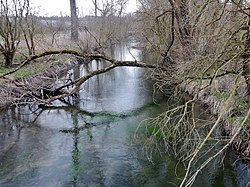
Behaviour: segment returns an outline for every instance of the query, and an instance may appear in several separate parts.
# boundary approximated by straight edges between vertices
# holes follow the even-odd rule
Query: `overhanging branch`
[[[91,54],[89,53],[85,54],[72,50],[57,50],[55,51],[46,51],[37,55],[33,55],[28,57],[28,58],[21,62],[19,66],[16,68],[0,76],[0,78],[2,78],[7,75],[9,75],[17,71],[26,65],[30,62],[37,59],[50,55],[63,54],[67,54],[76,56],[85,58],[102,59],[111,62],[112,64],[115,60],[105,55],[101,54]]]
[[[60,93],[57,95],[44,100],[44,103],[47,104],[59,99],[75,94],[79,89],[80,86],[89,79],[95,76],[102,74],[111,70],[117,67],[126,66],[132,67],[149,68],[150,68],[154,69],[158,67],[154,65],[148,65],[144,63],[140,62],[130,61],[115,61],[114,59],[113,63],[108,66],[101,69],[96,70],[74,81],[64,85],[51,92],[56,93]],[[71,86],[74,86],[74,88],[68,91],[62,89],[67,88]]]
[[[42,53],[37,55],[33,55],[27,58],[26,60],[22,61],[18,67],[0,76],[0,78],[5,77],[3,76],[9,75],[19,70],[30,62],[36,59],[37,59],[50,55],[57,55],[64,54],[76,56],[84,58],[89,58],[98,60],[102,60],[110,62],[110,64],[109,65],[97,70],[93,71],[88,74],[73,81],[60,87],[53,90],[39,90],[42,88],[37,88],[37,90],[31,90],[32,93],[34,93],[34,96],[29,96],[36,100],[36,103],[42,104],[46,104],[51,103],[51,102],[74,94],[78,91],[79,91],[79,87],[86,81],[92,77],[96,76],[97,75],[102,74],[115,68],[115,67],[122,66],[138,67],[145,68],[164,68],[154,65],[149,65],[142,62],[132,61],[119,61],[115,59],[102,54],[85,54],[72,50],[57,50],[55,51],[46,51]],[[47,91],[46,97],[44,97],[44,91]],[[41,96],[37,95],[38,92],[38,95],[41,91]],[[68,88],[71,87],[71,89]]]

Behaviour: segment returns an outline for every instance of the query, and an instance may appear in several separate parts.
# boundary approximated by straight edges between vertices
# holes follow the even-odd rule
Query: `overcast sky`
[[[70,15],[70,11],[69,2],[71,0],[30,0],[32,4],[32,6],[39,7],[39,14],[44,16],[63,15]],[[94,7],[92,1],[93,0],[76,0],[77,5],[79,9],[79,14],[84,16],[94,14]],[[127,12],[133,12],[136,8],[136,0],[129,0],[129,3],[127,7]],[[99,0],[100,3],[103,0]]]

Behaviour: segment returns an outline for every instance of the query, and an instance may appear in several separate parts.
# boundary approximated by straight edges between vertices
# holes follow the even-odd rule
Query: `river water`
[[[178,186],[185,171],[183,166],[172,156],[166,153],[153,152],[151,160],[148,160],[144,145],[146,137],[142,130],[135,133],[138,126],[145,118],[153,117],[162,112],[170,104],[167,98],[154,95],[151,81],[145,79],[145,70],[129,67],[122,67],[92,78],[85,83],[80,91],[78,98],[65,100],[65,102],[54,102],[55,106],[45,110],[27,106],[8,109],[0,114],[0,186],[85,186]],[[250,178],[250,169],[241,162],[234,162],[234,154],[230,154],[224,158],[224,164],[220,166],[215,160],[199,175],[194,185],[198,187],[241,187],[246,186]],[[94,69],[102,67],[102,63],[94,61],[88,66],[81,66],[71,70],[67,76],[76,78]],[[139,51],[132,49],[128,51],[127,47],[117,48],[114,54],[116,58],[131,60],[140,58]]]

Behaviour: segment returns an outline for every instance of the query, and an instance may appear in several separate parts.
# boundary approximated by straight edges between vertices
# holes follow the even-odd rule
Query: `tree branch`
[[[30,97],[34,97],[38,104],[46,103],[47,104],[58,99],[59,99],[75,94],[78,90],[79,92],[79,87],[86,81],[92,77],[106,72],[119,66],[128,66],[146,68],[165,68],[154,65],[149,65],[142,62],[132,61],[117,61],[117,60],[102,54],[85,54],[72,50],[58,50],[56,51],[46,51],[40,54],[30,56],[26,60],[22,61],[18,67],[0,76],[0,78],[2,78],[7,75],[11,74],[19,70],[33,60],[41,58],[46,56],[51,55],[65,54],[72,55],[84,58],[91,58],[99,60],[101,59],[109,62],[111,63],[107,66],[101,69],[96,70],[76,80],[62,86],[53,90],[49,90],[45,89],[48,93],[45,99],[42,95],[41,97],[38,95],[32,94]],[[70,86],[74,87],[70,90],[68,89]],[[31,90],[33,94],[34,90]],[[39,87],[38,90],[39,92]]]
[[[126,66],[135,67],[148,68],[152,68],[154,69],[158,67],[159,66],[153,65],[148,65],[144,63],[140,62],[132,61],[115,61],[114,59],[114,63],[104,68],[96,70],[87,75],[83,76],[76,80],[60,87],[51,92],[55,93],[59,93],[59,94],[49,98],[42,101],[43,103],[47,104],[52,102],[53,101],[69,96],[74,94],[78,91],[80,86],[89,79],[100,74],[102,74],[111,70],[117,67]],[[75,86],[72,90],[68,91],[62,89],[70,86]],[[41,103],[41,102],[39,103],[40,105]]]
[[[114,62],[114,58],[113,60],[112,58],[102,54],[85,54],[72,50],[58,50],[54,51],[46,51],[37,55],[33,55],[28,57],[28,58],[21,62],[19,66],[16,68],[2,75],[0,75],[0,78],[2,78],[7,75],[9,75],[17,71],[26,65],[30,62],[36,59],[50,55],[57,54],[67,54],[76,56],[85,58],[102,59],[108,61],[112,63]]]

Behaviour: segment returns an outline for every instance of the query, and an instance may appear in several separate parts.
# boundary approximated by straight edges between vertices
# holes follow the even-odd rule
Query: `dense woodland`
[[[150,76],[155,82],[155,89],[162,92],[170,92],[174,95],[187,93],[190,99],[169,109],[156,118],[146,120],[150,134],[149,139],[158,144],[164,144],[166,149],[170,148],[178,159],[186,163],[187,172],[180,186],[190,186],[200,171],[213,159],[223,154],[228,147],[232,147],[249,162],[250,150],[250,61],[250,2],[245,0],[138,0],[138,10],[132,14],[125,14],[126,0],[106,1],[100,6],[97,1],[93,1],[95,16],[78,17],[76,0],[70,0],[71,17],[42,17],[38,15],[36,7],[31,6],[29,0],[0,0],[0,25],[1,83],[1,103],[10,105],[29,104],[40,104],[47,105],[55,100],[73,95],[85,81],[92,77],[110,70],[118,66],[133,66],[153,69]],[[109,66],[93,72],[89,75],[55,89],[53,87],[53,81],[41,85],[35,81],[36,75],[29,75],[25,77],[16,77],[17,72],[33,64],[36,69],[47,70],[47,62],[51,63],[49,67],[66,67],[60,62],[74,55],[82,63],[88,63],[93,59],[102,59],[110,62]],[[108,51],[121,41],[137,40],[138,47],[143,49],[143,62],[134,61],[124,62],[113,59]],[[204,134],[200,131],[203,127],[197,126],[194,111],[197,103],[208,109],[211,114],[216,116],[216,120]],[[222,148],[216,151],[213,156],[203,160],[198,160],[206,153],[203,149],[211,139],[218,142],[224,142]],[[223,126],[224,134],[214,138],[214,130]]]

